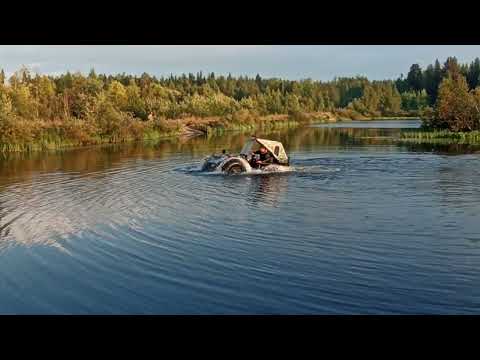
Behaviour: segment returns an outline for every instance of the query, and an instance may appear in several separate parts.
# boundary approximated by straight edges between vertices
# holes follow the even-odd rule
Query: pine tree
[[[470,89],[475,89],[479,84],[480,86],[480,59],[477,57],[470,65],[469,70],[467,74],[467,81]]]
[[[438,89],[442,80],[443,76],[442,70],[441,67],[440,63],[437,58],[434,66],[433,85],[434,90],[432,93],[432,100],[431,104],[433,104],[436,102],[438,94]]]
[[[97,77],[96,73],[94,69],[95,68],[92,68],[89,73],[88,77],[94,79],[98,78]]]
[[[395,84],[397,88],[400,93],[403,93],[409,90],[408,85],[407,79],[405,79],[403,74],[401,74],[399,78],[396,80]]]
[[[424,80],[424,84],[425,90],[432,102],[433,105],[433,97],[436,91],[436,87],[438,87],[439,86],[435,84],[434,73],[434,69],[433,65],[429,64],[423,74]]]
[[[407,83],[410,90],[419,91],[423,89],[424,88],[424,84],[422,70],[419,64],[413,64],[410,68],[410,70],[407,76]]]
[[[460,74],[461,74],[461,69],[456,58],[457,57],[448,57],[444,64],[444,66],[442,70],[442,72],[445,77],[449,74],[450,74],[455,77]]]

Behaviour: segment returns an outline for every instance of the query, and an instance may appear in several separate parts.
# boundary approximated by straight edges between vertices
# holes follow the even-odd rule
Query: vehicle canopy
[[[264,146],[277,161],[281,164],[288,164],[288,157],[281,142],[274,141],[265,139],[261,139],[253,137],[247,141],[241,151],[240,155],[247,155],[251,152],[253,147],[256,145]]]

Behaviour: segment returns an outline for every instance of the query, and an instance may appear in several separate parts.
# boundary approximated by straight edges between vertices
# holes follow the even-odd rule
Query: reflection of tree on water
[[[383,129],[341,128],[326,128],[304,127],[298,127],[287,131],[263,135],[268,138],[271,137],[283,143],[286,148],[287,152],[310,150],[327,146],[356,145],[371,145],[384,144],[386,141],[391,142],[393,137],[401,130],[397,129]]]
[[[265,205],[274,207],[278,206],[279,201],[288,188],[288,174],[267,174],[263,175],[251,176],[251,190],[249,190],[248,202],[253,205],[258,205],[263,206]]]
[[[157,142],[151,142],[100,146],[52,152],[16,153],[0,155],[0,172],[4,178],[21,182],[30,179],[40,172],[46,173],[59,171],[68,172],[75,172],[94,177],[103,176],[103,170],[122,166],[123,162],[139,160],[154,160],[168,157],[173,153],[189,154],[193,157],[200,158],[214,151],[219,152],[223,149],[233,153],[238,153],[251,134],[232,132],[220,136],[206,137],[201,136],[187,139],[168,139]],[[378,129],[318,128],[300,127],[281,131],[277,131],[255,134],[267,138],[271,138],[282,142],[286,148],[287,153],[299,150],[312,149],[326,145],[359,144],[373,144],[379,141],[374,136],[384,136],[386,131]]]
[[[418,142],[412,141],[407,141],[399,143],[403,146],[410,151],[419,152],[429,152],[440,155],[458,155],[480,153],[480,145],[474,145],[454,143],[445,143],[437,142],[439,143],[432,142],[428,143],[419,141]]]

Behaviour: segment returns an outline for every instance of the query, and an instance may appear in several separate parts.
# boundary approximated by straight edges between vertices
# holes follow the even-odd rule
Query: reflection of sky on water
[[[25,155],[20,159],[0,163],[0,313],[147,313],[151,314],[234,313],[473,313],[479,308],[480,294],[478,280],[480,248],[478,240],[480,157],[475,154],[447,156],[417,151],[395,143],[366,137],[394,135],[397,129],[299,128],[264,136],[281,140],[286,146],[296,172],[285,174],[229,176],[211,176],[190,171],[205,156],[226,147],[233,152],[240,149],[245,137],[235,134],[148,146],[127,146],[66,152],[55,155]]]
[[[279,199],[287,189],[287,175],[264,175],[231,177],[219,176],[198,176],[174,170],[179,165],[173,154],[171,161],[167,160],[130,162],[104,170],[101,175],[97,171],[85,174],[68,172],[51,174],[33,174],[27,180],[0,188],[0,249],[13,245],[43,245],[63,248],[62,244],[73,235],[77,235],[84,231],[95,232],[98,225],[111,226],[113,230],[120,227],[142,227],[145,221],[152,218],[164,225],[183,221],[201,227],[203,219],[223,216],[225,220],[233,223],[249,221],[250,215],[247,206],[251,205],[273,207],[277,206]],[[224,209],[229,203],[234,204],[235,210],[229,214],[225,214]]]
[[[133,167],[113,168],[105,172],[104,176],[86,176],[79,174],[60,173],[52,176],[34,176],[29,180],[9,186],[3,186],[0,190],[0,202],[1,206],[0,217],[0,249],[13,243],[25,245],[48,245],[61,246],[62,240],[68,239],[69,235],[94,228],[97,224],[107,224],[114,227],[123,224],[134,224],[146,217],[159,216],[168,208],[156,208],[154,212],[149,212],[155,205],[150,196],[155,193],[155,189],[146,189],[155,179],[151,169],[138,165]],[[144,177],[141,183],[131,181],[134,173],[137,177]]]
[[[222,218],[228,222],[249,223],[253,209],[275,209],[287,204],[292,212],[296,206],[287,194],[292,191],[303,191],[308,194],[309,189],[293,189],[297,183],[297,176],[310,177],[314,184],[322,184],[330,178],[334,182],[339,180],[337,170],[347,171],[353,152],[367,151],[371,155],[377,152],[389,151],[385,166],[395,163],[398,149],[395,145],[378,147],[383,143],[375,138],[388,137],[396,129],[300,128],[269,135],[281,140],[285,145],[298,169],[293,174],[281,174],[242,176],[231,178],[220,176],[196,176],[175,169],[196,165],[203,156],[229,145],[233,152],[248,138],[249,134],[234,134],[210,139],[202,138],[168,142],[150,146],[127,146],[85,149],[57,154],[42,154],[20,155],[20,159],[0,160],[0,249],[16,244],[56,246],[60,248],[71,236],[86,230],[93,231],[100,225],[111,226],[112,230],[121,226],[142,227],[144,223],[154,219],[162,224],[174,224],[180,220],[199,228],[203,226],[202,219]],[[442,196],[446,199],[453,194],[448,185]],[[390,126],[406,126],[404,121],[392,121]],[[450,172],[439,169],[440,180],[444,179]],[[379,164],[384,161],[376,154],[373,163]],[[468,177],[468,173],[457,175],[453,178]],[[307,212],[304,219],[316,216]],[[369,165],[368,158],[361,161]],[[311,199],[302,198],[305,204]],[[459,199],[459,204],[468,200]],[[232,209],[225,214],[226,207]]]

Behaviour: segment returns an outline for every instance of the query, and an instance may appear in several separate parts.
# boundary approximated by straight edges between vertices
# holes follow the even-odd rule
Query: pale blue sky
[[[24,65],[43,74],[53,74],[74,71],[88,72],[92,66],[99,73],[125,73],[139,74],[145,72],[155,75],[164,75],[203,71],[205,73],[244,75],[253,76],[258,73],[263,77],[281,77],[291,79],[311,78],[318,80],[330,80],[336,76],[348,76],[363,75],[373,79],[386,79],[398,77],[401,73],[406,74],[412,63],[419,63],[423,67],[437,59],[443,62],[448,56],[455,56],[462,62],[470,62],[476,57],[480,57],[480,46],[424,45],[368,45],[276,46],[238,45],[155,46],[26,46],[0,46],[0,66],[9,74]]]

